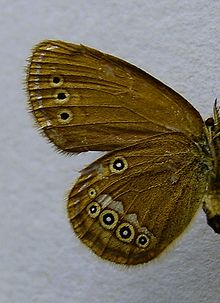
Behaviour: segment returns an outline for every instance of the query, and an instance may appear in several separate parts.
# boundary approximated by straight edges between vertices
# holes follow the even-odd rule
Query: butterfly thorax
[[[216,101],[214,105],[213,117],[207,119],[205,123],[206,127],[207,139],[212,161],[212,169],[209,176],[209,182],[206,194],[204,198],[203,208],[206,213],[207,217],[208,224],[213,228],[215,232],[220,233],[220,123],[219,110]]]

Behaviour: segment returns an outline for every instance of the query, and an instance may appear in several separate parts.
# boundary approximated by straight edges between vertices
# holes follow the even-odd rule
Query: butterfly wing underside
[[[204,123],[199,113],[181,96],[170,88],[140,69],[122,60],[82,45],[77,45],[60,41],[47,40],[40,43],[33,50],[27,72],[27,85],[30,107],[41,130],[59,150],[72,153],[93,150],[110,152],[81,171],[80,177],[68,196],[68,215],[73,228],[80,239],[98,255],[113,262],[124,264],[133,264],[145,263],[157,256],[174,240],[179,236],[189,223],[197,210],[204,194],[210,165],[201,150],[204,143]]]
[[[84,170],[70,193],[68,203],[68,212],[70,221],[78,237],[98,255],[115,263],[130,264],[145,263],[157,256],[175,239],[179,236],[189,223],[198,208],[205,190],[207,179],[207,168],[201,161],[201,155],[196,145],[181,133],[171,133],[152,137],[146,142],[142,142],[120,150],[111,152],[96,161]]]
[[[122,60],[82,45],[77,45],[59,41],[44,41],[36,46],[30,59],[27,76],[27,83],[31,109],[42,131],[60,150],[68,152],[77,152],[91,150],[107,151],[127,146],[155,134],[173,131],[183,132],[193,137],[198,137],[202,134],[203,123],[199,113],[182,97],[171,89],[140,69]]]

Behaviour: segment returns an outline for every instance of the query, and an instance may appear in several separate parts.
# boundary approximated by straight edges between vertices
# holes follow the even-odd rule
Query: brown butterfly
[[[34,47],[27,73],[27,86],[31,110],[44,134],[54,143],[59,150],[70,153],[77,153],[87,151],[108,151],[108,153],[81,171],[81,175],[69,194],[67,207],[70,222],[77,236],[100,257],[121,264],[133,264],[145,263],[159,255],[167,246],[181,234],[190,222],[202,202],[208,218],[208,222],[216,232],[220,234],[220,136],[220,118],[217,102],[215,102],[213,118],[209,118],[205,123],[196,109],[176,92],[140,69],[122,60],[82,45],[77,45],[59,41],[44,41]]]

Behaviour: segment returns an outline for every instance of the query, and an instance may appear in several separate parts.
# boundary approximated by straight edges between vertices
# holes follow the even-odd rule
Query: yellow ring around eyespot
[[[118,156],[111,159],[110,163],[109,168],[112,173],[122,173],[128,168],[128,164],[125,158],[121,156]],[[115,167],[117,167],[117,160],[119,165],[121,160],[121,164],[125,167],[121,168],[119,166],[117,170]]]
[[[105,210],[102,212],[101,213],[99,217],[100,224],[106,229],[112,229],[117,225],[119,217],[118,216],[117,212],[113,211],[115,210],[111,210],[107,209],[109,210]],[[107,221],[108,216],[109,214],[109,219],[112,219],[113,217],[113,223],[109,222],[109,224],[108,224],[104,222],[105,218]]]
[[[62,110],[57,114],[58,120],[60,123],[65,124],[69,123],[72,119],[73,117],[72,112],[70,110],[66,109],[67,110]],[[68,115],[68,117],[64,119],[63,117],[62,119],[62,115],[63,115],[66,114]]]
[[[137,246],[141,248],[147,248],[145,247],[149,246],[150,242],[150,240],[149,236],[148,236],[145,234],[141,234],[137,237],[136,242]],[[139,241],[141,237],[146,237],[144,238],[148,241],[146,243],[142,245]]]
[[[52,75],[50,79],[50,83],[52,87],[58,87],[62,86],[63,82],[64,82],[63,77],[58,74],[53,74],[55,75]]]
[[[94,188],[90,188],[88,191],[88,194],[91,199],[95,198],[97,194],[95,189]]]
[[[95,218],[100,214],[101,208],[99,204],[100,203],[98,203],[95,201],[92,202],[88,205],[86,209],[87,211],[87,212],[91,218]],[[93,213],[92,209],[93,207],[94,211]]]
[[[116,234],[117,238],[123,242],[129,243],[133,240],[135,236],[135,232],[134,228],[131,224],[127,223],[123,223],[119,225],[116,231]],[[120,231],[122,231],[123,228],[127,228],[129,229],[131,234],[128,238],[124,237],[121,236]]]

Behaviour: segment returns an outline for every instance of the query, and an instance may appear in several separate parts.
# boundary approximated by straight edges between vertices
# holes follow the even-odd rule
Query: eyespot
[[[137,237],[136,242],[137,246],[139,246],[141,248],[146,248],[150,243],[150,238],[145,234],[141,234]]]
[[[59,75],[53,75],[50,80],[50,82],[51,86],[56,87],[60,87],[63,83],[63,77],[62,77]]]
[[[95,202],[91,202],[87,207],[87,211],[90,217],[95,218],[98,216],[101,210],[101,209],[100,205],[97,202],[93,201]]]
[[[72,119],[72,115],[71,111],[70,111],[66,109],[67,110],[63,110],[59,112],[57,116],[60,123],[61,122],[63,124],[69,123]]]
[[[63,90],[59,89],[61,90],[57,90],[54,96],[55,97],[55,101],[58,103],[64,103],[68,101],[70,97],[69,93],[65,90],[61,89]]]
[[[110,171],[114,173],[121,173],[125,171],[128,167],[128,164],[125,158],[123,157],[116,157],[112,159],[110,163]]]
[[[118,221],[118,214],[113,210],[105,210],[100,214],[99,218],[101,225],[106,229],[113,229],[116,225]]]
[[[120,224],[116,231],[116,235],[118,238],[120,240],[124,242],[130,243],[134,238],[135,234],[135,233],[134,229],[132,225],[128,223],[124,223]]]
[[[90,188],[88,191],[88,193],[89,197],[93,199],[94,198],[96,197],[96,190],[94,188]]]

